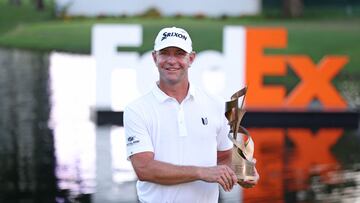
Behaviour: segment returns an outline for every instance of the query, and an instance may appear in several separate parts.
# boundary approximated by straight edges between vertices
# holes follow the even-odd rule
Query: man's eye
[[[176,54],[180,56],[182,56],[187,55],[183,52],[177,52]]]

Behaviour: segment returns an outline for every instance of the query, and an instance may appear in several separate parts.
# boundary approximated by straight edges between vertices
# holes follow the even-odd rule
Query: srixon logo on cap
[[[170,32],[165,32],[164,31],[163,36],[161,40],[162,41],[167,38],[170,37],[176,37],[184,39],[186,42],[187,38],[185,35],[184,35],[180,33],[174,32],[168,33]]]

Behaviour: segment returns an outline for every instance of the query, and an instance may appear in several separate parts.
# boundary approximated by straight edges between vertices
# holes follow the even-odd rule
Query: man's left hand
[[[260,177],[256,169],[257,168],[254,168],[255,172],[255,178],[253,179],[245,180],[247,179],[243,180],[240,180],[238,181],[239,185],[245,188],[251,188],[255,186],[258,182]]]

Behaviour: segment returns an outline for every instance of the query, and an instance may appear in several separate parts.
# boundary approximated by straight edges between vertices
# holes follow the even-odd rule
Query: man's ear
[[[196,54],[193,50],[190,54],[190,66],[192,64],[196,57]]]
[[[156,51],[152,51],[152,57],[155,62],[156,60]]]

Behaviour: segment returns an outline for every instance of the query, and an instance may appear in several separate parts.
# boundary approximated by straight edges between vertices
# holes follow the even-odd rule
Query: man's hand
[[[230,191],[237,182],[237,178],[234,172],[231,168],[226,165],[217,165],[219,166],[199,168],[201,169],[199,171],[200,179],[207,182],[216,182],[220,184],[225,191]]]
[[[239,186],[240,185],[245,188],[251,188],[255,186],[257,184],[260,177],[256,169],[257,168],[254,168],[255,172],[255,179],[247,180],[239,180],[238,184],[239,182]]]

